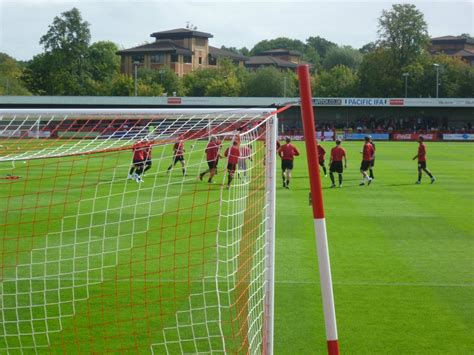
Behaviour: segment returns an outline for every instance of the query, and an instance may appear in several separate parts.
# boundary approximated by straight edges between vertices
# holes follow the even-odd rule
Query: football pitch
[[[414,185],[417,178],[417,164],[411,160],[417,151],[417,142],[376,142],[375,181],[369,186],[359,186],[362,142],[342,142],[348,153],[349,168],[345,171],[343,187],[330,189],[329,177],[323,179],[324,199],[341,354],[472,354],[474,350],[474,233],[473,225],[474,184],[474,145],[463,143],[426,143],[428,167],[438,180],[430,186],[428,177],[424,174],[421,185]],[[281,354],[302,353],[324,353],[324,330],[311,211],[308,205],[308,180],[305,157],[299,157],[296,162],[290,191],[279,187],[277,194],[276,294],[275,352]],[[325,151],[329,152],[334,143],[324,142]]]
[[[42,163],[33,161],[17,168],[18,174],[26,169],[42,178],[26,186],[20,185],[26,195],[55,185],[56,193],[21,201],[24,211],[7,212],[17,209],[18,205],[1,206],[3,218],[9,217],[4,235],[31,234],[35,224],[35,235],[50,235],[45,240],[12,238],[1,241],[2,262],[8,265],[49,262],[48,267],[5,269],[4,275],[2,307],[11,307],[15,303],[32,303],[34,297],[43,297],[37,304],[48,303],[42,310],[22,309],[24,319],[43,312],[33,331],[58,330],[57,317],[64,316],[62,331],[52,335],[53,352],[73,352],[78,344],[82,352],[110,350],[109,345],[118,341],[123,352],[134,352],[160,340],[154,329],[174,318],[171,309],[182,309],[188,294],[206,286],[181,282],[189,278],[197,280],[216,272],[209,261],[213,254],[212,232],[217,226],[217,215],[212,207],[220,202],[220,186],[196,181],[197,167],[189,168],[189,179],[183,182],[178,165],[171,176],[161,173],[153,179],[156,188],[145,190],[154,184],[150,174],[140,186],[131,180],[123,188],[131,153],[127,152],[104,154],[92,165],[88,157],[67,161]],[[342,142],[348,154],[348,168],[344,174],[343,187],[331,189],[329,177],[322,177],[337,320],[341,352],[353,354],[471,354],[474,350],[474,231],[472,226],[474,193],[474,145],[467,143],[426,143],[428,167],[438,179],[432,185],[425,174],[421,185],[414,185],[417,175],[416,162],[411,160],[417,151],[417,143],[376,142],[375,181],[369,186],[359,186],[362,142]],[[289,191],[281,187],[281,180],[277,179],[275,320],[275,354],[324,354],[326,345],[311,209],[308,203],[309,184],[304,145],[296,142],[302,154],[296,161]],[[1,311],[4,333],[31,333],[31,321],[19,326],[8,321],[20,315]],[[154,219],[139,219],[143,208],[150,208],[151,200],[163,202],[160,208],[174,211],[163,219],[159,217],[162,211],[154,210]],[[8,347],[15,347],[15,342],[33,345],[46,340],[26,335],[21,340],[10,337]],[[35,276],[47,279],[42,285],[21,282],[9,283],[8,279]],[[78,257],[88,255],[86,264],[56,261],[72,252]],[[66,274],[84,274],[76,279],[61,278],[60,285],[47,277],[58,272]],[[75,199],[80,202],[79,217],[72,217],[74,210],[69,202]],[[63,247],[88,237],[88,244],[70,249]],[[75,191],[68,182],[73,180],[91,188]],[[157,165],[155,158],[153,170],[165,171],[169,159]],[[62,227],[61,246],[56,245],[52,236]],[[42,199],[42,204],[56,207],[39,211],[33,208]],[[332,142],[323,142],[327,161]],[[31,253],[11,253],[18,247],[23,250],[36,250]],[[8,196],[13,190],[0,190],[0,197]],[[112,184],[107,182],[120,176],[123,181]],[[116,232],[117,238],[99,238]],[[23,294],[16,298],[7,296],[19,291]],[[192,241],[179,236],[192,233]],[[149,229],[159,234],[161,239],[149,234]],[[0,337],[0,349],[5,348],[5,340]],[[178,204],[173,197],[185,195]],[[209,208],[204,216],[199,206]],[[20,227],[14,223],[15,219],[24,221]],[[159,277],[160,283],[146,281]],[[195,190],[186,197],[188,187]],[[43,171],[35,172],[35,163]],[[157,148],[153,157],[161,156]],[[68,177],[63,182],[57,175]],[[76,284],[87,279],[88,284]]]

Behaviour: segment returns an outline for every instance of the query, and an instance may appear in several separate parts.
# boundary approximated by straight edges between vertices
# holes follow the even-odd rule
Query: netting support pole
[[[339,350],[334,302],[327,237],[322,194],[322,189],[318,163],[317,142],[315,125],[312,102],[310,74],[308,65],[300,65],[298,68],[298,73],[301,102],[301,110],[309,173],[315,231],[322,296],[328,350],[328,354],[333,355],[339,354]]]
[[[264,303],[265,311],[263,346],[263,354],[268,355],[273,354],[274,324],[274,299],[275,261],[275,220],[276,198],[276,142],[278,130],[278,119],[276,114],[268,120],[266,134],[265,161],[266,159],[266,187],[267,201],[266,232],[266,248],[265,252],[266,262],[266,280],[265,301]]]

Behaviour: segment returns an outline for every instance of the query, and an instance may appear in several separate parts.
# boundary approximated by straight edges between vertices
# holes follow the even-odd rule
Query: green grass
[[[425,174],[421,185],[415,185],[417,174],[416,163],[410,159],[416,154],[417,143],[378,143],[374,183],[369,186],[358,186],[361,177],[359,170],[362,142],[344,142],[348,154],[349,168],[345,171],[343,188],[330,189],[329,177],[323,178],[324,198],[340,345],[342,353],[363,354],[423,354],[471,354],[474,350],[474,231],[472,226],[474,193],[474,146],[470,144],[442,143],[427,143],[428,167],[438,179],[432,186]],[[315,245],[312,226],[311,210],[307,204],[308,188],[306,162],[303,156],[296,161],[291,191],[279,189],[277,214],[276,309],[275,351],[280,354],[303,353],[324,353],[325,340]],[[328,152],[334,144],[328,142],[322,144]]]
[[[143,185],[123,181],[131,155],[129,151],[76,158],[39,160],[16,164],[15,173],[23,177],[13,183],[0,180],[0,257],[3,279],[45,277],[47,282],[3,282],[1,290],[4,310],[0,315],[5,326],[0,328],[0,349],[5,347],[4,331],[11,335],[18,331],[17,324],[7,322],[19,318],[26,320],[20,326],[22,332],[61,329],[55,317],[62,313],[62,331],[53,332],[50,338],[53,352],[146,351],[150,343],[163,341],[161,328],[175,322],[175,311],[189,307],[189,293],[197,294],[206,288],[208,298],[191,298],[196,312],[181,313],[180,317],[193,317],[194,322],[217,319],[217,311],[213,308],[206,315],[196,309],[215,302],[214,285],[198,281],[217,272],[212,259],[216,251],[215,231],[218,223],[218,205],[223,200],[223,213],[234,212],[226,201],[234,192],[221,192],[221,188],[196,181],[198,166],[190,167],[188,180],[182,183],[178,166],[170,177],[163,173],[170,159],[159,164],[160,149],[155,149],[153,172],[162,171],[159,175],[148,174]],[[350,166],[345,172],[343,188],[330,189],[329,177],[323,178],[324,196],[340,344],[342,353],[441,354],[471,354],[474,350],[474,232],[472,226],[474,191],[474,146],[467,143],[427,143],[428,165],[438,180],[431,186],[426,175],[421,185],[414,185],[417,176],[416,165],[411,159],[416,153],[417,143],[378,143],[374,183],[370,186],[358,187],[361,142],[344,142]],[[277,202],[275,344],[275,354],[324,354],[326,346],[311,209],[308,205],[309,183],[303,144],[297,143],[303,155],[296,160],[290,190],[282,189],[278,180]],[[165,336],[172,341],[192,330],[195,334],[218,333],[217,326],[211,322],[209,328],[182,329],[180,335],[172,328]],[[44,337],[8,337],[8,347],[47,342]],[[11,312],[14,305],[32,303],[48,306]],[[49,278],[60,270],[67,275],[74,271],[77,280]],[[202,161],[202,152],[188,152],[187,161]],[[32,268],[14,266],[32,261],[39,265]],[[216,350],[223,345],[214,337],[211,344]],[[84,242],[83,246],[67,247],[78,241]],[[230,321],[236,314],[227,314],[223,320]],[[333,143],[325,142],[324,146],[328,153]],[[184,349],[193,349],[193,344],[185,344]],[[86,279],[95,280],[86,288]],[[258,216],[258,205],[251,213]],[[40,264],[47,258],[46,269]],[[201,350],[210,345],[198,344]],[[144,218],[152,211],[152,219]],[[66,261],[74,256],[77,262]],[[47,246],[48,254],[41,252]]]

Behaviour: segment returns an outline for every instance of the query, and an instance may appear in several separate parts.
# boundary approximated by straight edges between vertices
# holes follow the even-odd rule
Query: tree
[[[345,66],[353,70],[357,71],[362,61],[363,57],[361,53],[357,50],[349,46],[337,47],[339,46],[333,46],[328,50],[325,58],[323,62],[323,66],[328,70],[336,66],[341,65]]]
[[[383,48],[379,48],[374,52],[365,55],[358,72],[360,82],[359,87],[359,96],[366,97],[398,97],[402,96],[402,79],[401,72],[399,76],[394,74],[394,67],[393,58],[389,50]]]
[[[254,46],[251,51],[251,54],[254,55],[260,54],[262,52],[270,50],[279,49],[295,50],[300,52],[303,54],[306,48],[305,44],[301,41],[288,38],[284,37],[280,37],[275,39],[269,40],[265,40],[261,41]]]
[[[195,96],[200,97],[206,95],[206,90],[212,81],[214,79],[218,78],[219,72],[213,68],[209,68],[205,69],[199,69],[192,72],[183,77],[183,82],[185,94],[188,96]]]
[[[90,39],[90,35],[89,24],[82,20],[79,10],[73,8],[72,10],[62,13],[60,17],[55,17],[46,34],[42,36],[40,42],[44,47],[45,52],[34,57],[32,61],[30,62],[23,78],[27,86],[33,93],[43,95],[79,95],[87,93],[84,84],[89,78],[89,74],[85,67],[86,64],[84,60],[87,56],[87,52]]]
[[[344,65],[336,65],[328,71],[322,71],[313,84],[313,90],[316,96],[329,97],[347,97],[356,96],[357,85],[358,83],[358,78],[352,69]]]
[[[393,4],[391,10],[383,10],[382,15],[379,19],[378,29],[379,45],[389,50],[395,65],[400,69],[414,62],[422,55],[430,40],[427,29],[427,24],[422,13],[412,4]]]
[[[83,70],[87,72],[93,80],[101,82],[109,79],[120,72],[120,58],[116,53],[119,49],[115,43],[108,41],[100,41],[94,43],[88,48],[84,57],[81,57]]]
[[[359,49],[360,53],[365,54],[371,53],[375,51],[377,48],[377,44],[374,42],[370,42],[366,44]]]
[[[62,13],[60,17],[55,17],[46,34],[40,38],[40,44],[44,45],[45,52],[58,50],[68,54],[72,57],[76,57],[80,54],[85,52],[88,48],[91,36],[88,22],[82,20],[81,14],[77,8],[72,9]]]
[[[299,40],[292,39],[284,37],[280,37],[275,39],[269,40],[264,40],[256,44],[252,50],[250,51],[250,55],[257,55],[265,51],[277,49],[281,49],[292,50],[300,52],[302,56],[301,60],[316,64],[319,62],[320,58],[318,53],[315,49]]]
[[[247,83],[247,92],[249,96],[260,97],[295,97],[297,92],[296,77],[295,73],[288,71],[283,72],[273,67],[265,67],[259,69],[256,71],[251,73]]]
[[[23,69],[19,63],[15,59],[4,53],[0,53],[0,95],[30,95],[30,92],[25,88],[23,83],[20,79],[23,72]]]
[[[317,37],[309,37],[306,41],[307,45],[312,48],[315,49],[322,61],[323,60],[324,60],[329,49],[337,46],[336,44],[323,38],[319,36],[315,36]]]

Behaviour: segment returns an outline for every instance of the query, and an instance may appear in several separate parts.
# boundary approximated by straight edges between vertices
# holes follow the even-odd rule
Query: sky
[[[286,37],[303,41],[312,36],[320,36],[339,45],[348,45],[358,48],[377,39],[377,24],[383,10],[389,10],[393,3],[402,3],[403,1],[368,0],[364,1],[347,0],[343,1],[335,0],[331,1],[305,0],[296,1],[284,0],[239,1],[161,0],[0,0],[0,51],[20,60],[28,60],[44,50],[39,43],[40,37],[46,33],[55,16],[76,7],[80,10],[83,20],[89,22],[92,37],[91,42],[106,40],[115,42],[122,48],[129,48],[154,40],[149,35],[154,32],[186,27],[187,22],[197,26],[197,30],[213,34],[209,44],[215,47],[225,46],[239,48],[246,47],[250,49],[261,40]],[[474,36],[474,0],[455,1],[443,0],[413,0],[408,3],[415,4],[423,14],[431,37],[469,33]]]

